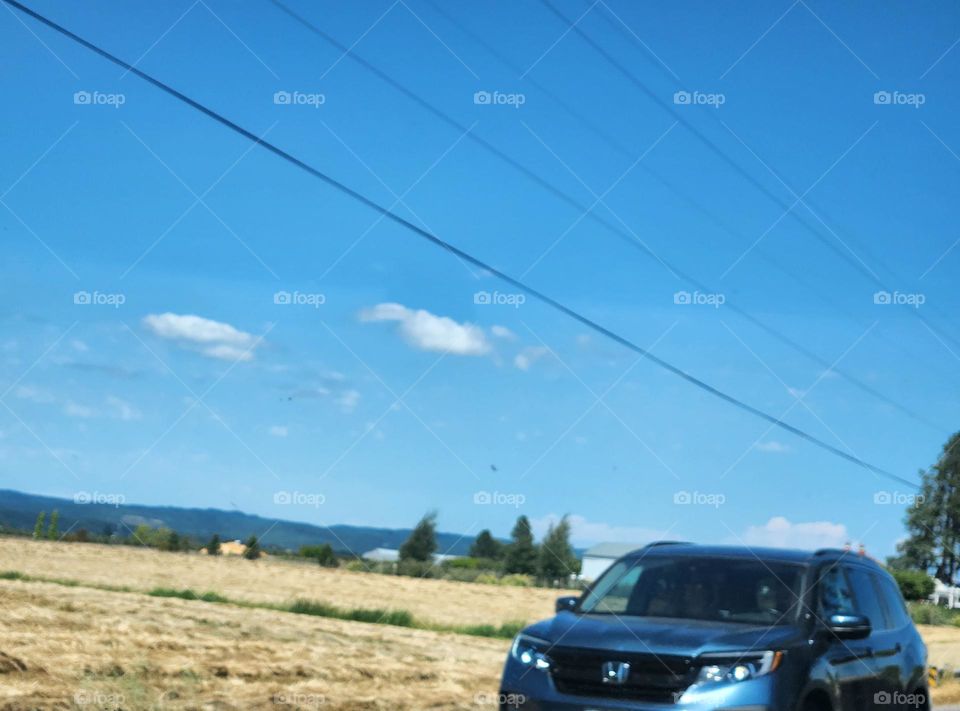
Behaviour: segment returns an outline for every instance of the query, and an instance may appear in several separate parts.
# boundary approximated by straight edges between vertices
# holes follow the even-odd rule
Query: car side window
[[[874,583],[874,575],[867,570],[857,567],[851,567],[848,573],[853,589],[857,612],[868,618],[874,630],[881,630],[890,629],[892,625],[881,602],[877,588]]]
[[[891,617],[894,628],[900,628],[910,623],[911,619],[905,603],[897,585],[893,580],[886,576],[880,575],[875,578],[880,587],[882,598]]]
[[[853,614],[855,610],[852,593],[842,567],[834,564],[824,570],[820,571],[818,587],[819,591],[818,598],[819,614],[823,620],[834,614]]]

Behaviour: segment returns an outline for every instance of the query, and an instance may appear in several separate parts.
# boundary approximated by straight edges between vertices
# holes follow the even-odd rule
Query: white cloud
[[[421,350],[473,356],[487,354],[491,348],[483,328],[467,323],[462,324],[448,317],[438,316],[422,309],[414,310],[397,303],[382,303],[360,312],[360,321],[365,322],[383,322],[390,321],[399,323],[399,331],[406,342],[413,347]]]
[[[518,354],[514,357],[514,364],[519,370],[527,371],[537,361],[549,354],[550,350],[544,346],[530,346],[525,348]]]
[[[790,447],[784,443],[774,440],[765,442],[761,442],[755,445],[755,449],[761,452],[772,453],[785,453],[790,451]]]
[[[251,334],[237,329],[229,324],[208,319],[193,315],[181,315],[169,313],[147,315],[143,320],[143,326],[159,337],[177,342],[182,345],[193,348],[208,357],[231,361],[249,361],[253,359],[253,352],[258,340]]]
[[[499,325],[495,325],[491,327],[491,334],[496,337],[507,340],[516,340],[516,335],[509,328]]]
[[[269,434],[276,437],[283,438],[288,436],[288,429],[286,426],[274,425],[269,428]]]
[[[55,399],[53,395],[47,391],[27,385],[22,385],[17,387],[14,393],[17,398],[27,400],[39,404],[51,404]]]
[[[850,539],[845,525],[826,521],[792,523],[784,517],[773,517],[764,526],[750,526],[742,536],[728,541],[734,544],[786,548],[815,549],[829,547],[841,547]]]
[[[77,339],[73,339],[70,344],[75,351],[82,352],[86,352],[90,350],[87,344],[81,340]]]
[[[336,401],[343,411],[348,413],[353,411],[359,403],[361,395],[357,390],[351,389],[343,392],[337,397]]]
[[[219,344],[213,346],[207,347],[200,350],[203,355],[222,360],[247,362],[253,360],[253,350],[248,347],[239,347],[227,344]]]
[[[64,405],[63,409],[63,413],[69,417],[88,419],[97,416],[97,412],[92,408],[77,403],[69,399]]]
[[[140,419],[142,415],[136,408],[126,401],[118,397],[110,395],[105,399],[110,409],[110,415],[123,421],[131,421]]]
[[[593,522],[580,515],[571,515],[567,517],[571,525],[571,542],[578,547],[588,546],[600,542],[613,542],[634,543],[641,545],[656,540],[662,540],[669,537],[667,532],[643,527],[617,526],[601,522]],[[550,525],[559,522],[561,518],[558,514],[549,514],[543,517],[531,519],[531,526],[537,538],[541,538],[547,531]]]

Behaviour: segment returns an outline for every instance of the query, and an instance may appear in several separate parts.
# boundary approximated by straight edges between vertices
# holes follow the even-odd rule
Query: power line
[[[7,4],[156,87],[236,133],[251,141],[407,230],[467,262],[490,273],[594,331],[632,351],[711,395],[800,438],[830,453],[876,474],[915,488],[915,483],[842,450],[813,435],[714,387],[558,301],[433,234],[307,163],[188,96],[15,0],[2,0]]]
[[[634,236],[596,214],[589,208],[474,132],[451,116],[422,97],[333,37],[279,0],[269,0],[272,4],[311,32],[340,51],[437,118],[455,129],[564,202],[580,211],[635,249],[664,266],[676,277],[700,291],[711,292],[717,291],[656,254]],[[890,406],[914,420],[942,433],[950,430],[922,414],[884,394],[845,370],[832,368],[829,361],[728,300],[725,307],[756,326],[769,335],[823,368],[831,368],[834,373],[863,392]],[[675,188],[641,162],[641,166],[669,188],[680,194]],[[565,106],[566,104],[532,79],[527,76],[527,80]],[[618,145],[619,150],[630,156],[626,148]]]
[[[524,80],[558,105],[569,115],[622,156],[632,159],[632,154],[623,144],[591,120],[554,91],[536,80],[532,75],[526,75]],[[640,162],[637,166],[706,218],[722,231],[738,239],[746,239],[745,235],[739,233],[694,197],[644,162]],[[873,387],[841,369],[831,368],[833,372],[859,389],[889,405],[918,422],[942,432],[950,432],[950,429],[932,421],[927,417],[881,393]],[[509,69],[519,75],[524,74],[524,70],[505,56],[482,37],[465,26],[434,0],[421,0],[428,6]],[[766,252],[761,246],[755,249],[763,260],[813,293],[823,302],[855,322],[860,322],[852,313],[838,306],[811,283]],[[730,308],[776,339],[822,367],[830,367],[826,360],[772,327],[732,304]],[[884,341],[911,357],[916,356],[905,351],[897,341],[884,337]],[[276,5],[293,15],[279,0],[270,0]],[[938,370],[946,376],[948,372],[938,366]]]
[[[794,211],[796,204],[802,202],[802,194],[792,206],[788,205],[719,147],[715,142],[700,131],[667,103],[583,30],[580,26],[554,7],[549,0],[540,0],[541,4],[562,21],[609,64],[659,107],[670,115],[727,165],[751,185],[772,201],[827,248],[856,270],[865,278],[881,289],[890,292],[895,290],[890,288],[874,273],[861,262],[836,245],[813,225]],[[915,309],[908,311],[932,331],[960,347],[960,342],[951,335],[939,329]],[[798,194],[792,187],[784,183],[794,195]]]

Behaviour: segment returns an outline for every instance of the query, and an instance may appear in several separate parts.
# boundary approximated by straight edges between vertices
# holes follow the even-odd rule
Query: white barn
[[[628,553],[643,547],[644,544],[634,543],[626,543],[606,542],[597,544],[586,550],[582,556],[581,578],[588,581],[596,580],[603,572],[619,558]]]

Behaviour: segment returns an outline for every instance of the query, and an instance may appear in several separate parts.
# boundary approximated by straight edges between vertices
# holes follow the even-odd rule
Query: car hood
[[[647,618],[562,612],[553,618],[528,627],[524,632],[558,646],[638,653],[668,654],[693,657],[706,652],[715,652],[774,649],[783,649],[804,641],[805,636],[799,626],[787,625],[774,627],[668,618]]]

